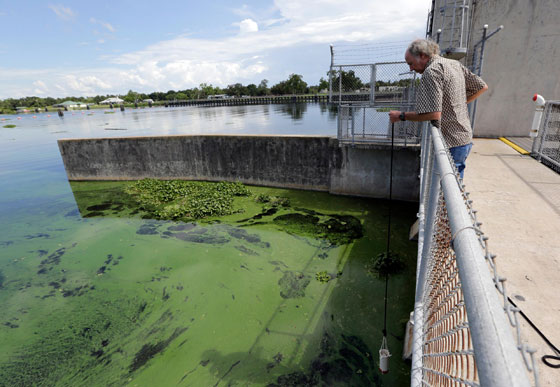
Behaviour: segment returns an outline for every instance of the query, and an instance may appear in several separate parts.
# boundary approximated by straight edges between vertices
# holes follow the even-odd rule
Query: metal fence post
[[[425,175],[430,176],[429,191],[423,191],[430,196],[424,209],[420,211],[419,239],[417,268],[416,289],[414,311],[413,346],[413,351],[411,371],[411,386],[422,386],[422,381],[423,377],[422,373],[423,363],[422,356],[423,354],[424,306],[423,302],[427,271],[429,262],[428,256],[432,245],[433,231],[440,193],[440,174],[434,171],[433,167],[433,159],[432,155],[428,154],[425,161]],[[431,133],[427,133],[425,137],[427,138],[427,142],[431,143]]]
[[[376,65],[372,63],[371,67],[370,86],[370,105],[374,106],[375,100],[375,95],[376,75]]]

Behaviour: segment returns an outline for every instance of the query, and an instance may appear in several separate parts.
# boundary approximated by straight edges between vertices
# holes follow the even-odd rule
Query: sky
[[[288,78],[290,74],[300,74],[309,85],[316,85],[321,77],[325,78],[331,62],[330,44],[334,50],[336,64],[365,63],[402,59],[407,42],[424,37],[431,0],[215,0],[168,0],[164,1],[124,0],[70,1],[54,2],[35,0],[0,0],[0,89],[0,98],[122,95],[131,90],[144,93],[192,88],[204,83],[222,87],[235,83],[256,84],[267,78],[269,87]]]

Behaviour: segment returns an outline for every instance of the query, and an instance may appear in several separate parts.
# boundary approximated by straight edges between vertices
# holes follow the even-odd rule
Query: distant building
[[[392,85],[388,85],[390,86],[380,86],[378,87],[378,91],[382,92],[391,91],[399,91],[404,89],[404,87],[400,86]]]
[[[143,99],[142,102],[147,103],[154,103],[154,100],[152,99]]]
[[[100,102],[100,104],[119,104],[124,102],[124,100],[117,97],[110,97]]]
[[[53,107],[68,108],[86,108],[87,106],[87,104],[82,102],[79,102],[68,100],[61,103],[52,106],[55,106]]]
[[[207,99],[226,99],[233,98],[228,95],[224,94],[214,94],[216,95],[211,95],[207,96]]]

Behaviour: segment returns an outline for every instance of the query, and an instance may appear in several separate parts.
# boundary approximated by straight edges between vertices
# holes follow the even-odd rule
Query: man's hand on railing
[[[400,121],[401,121],[401,117],[400,119],[401,113],[405,113],[400,111],[390,110],[389,113],[390,122],[393,123]]]
[[[393,123],[400,121],[413,121],[417,122],[424,121],[437,121],[441,119],[441,112],[434,112],[422,113],[420,114],[413,111],[404,112],[391,110],[389,113],[390,122]]]

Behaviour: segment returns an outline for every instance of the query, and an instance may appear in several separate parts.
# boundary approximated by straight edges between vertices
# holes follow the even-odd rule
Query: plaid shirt
[[[435,55],[429,60],[421,78],[420,86],[417,96],[416,112],[420,114],[434,112],[441,112],[441,126],[439,121],[432,121],[433,125],[441,128],[442,134],[448,146],[453,147],[465,145],[471,143],[473,135],[467,108],[466,99],[480,90],[485,86],[485,82],[479,77],[468,70],[460,62]]]

